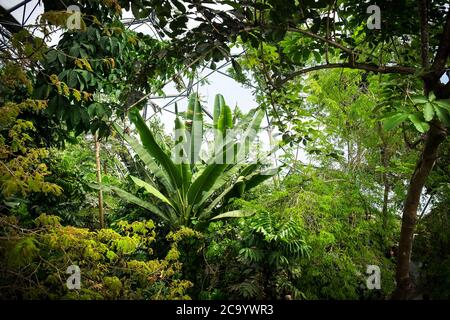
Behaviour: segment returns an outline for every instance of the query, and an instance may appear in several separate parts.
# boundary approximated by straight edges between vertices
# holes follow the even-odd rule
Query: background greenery
[[[450,299],[450,233],[449,229],[450,173],[448,130],[450,123],[450,84],[438,81],[444,72],[448,73],[450,18],[445,1],[381,1],[384,28],[371,32],[366,28],[366,4],[356,1],[210,1],[233,8],[226,12],[193,1],[89,0],[77,2],[83,9],[81,30],[66,30],[67,11],[59,4],[44,0],[45,10],[39,25],[42,37],[22,28],[11,35],[9,49],[0,53],[0,299],[385,299],[401,291],[403,298]],[[168,134],[154,105],[155,118],[147,122],[148,95],[164,95],[163,86],[172,80],[181,94],[188,90],[184,80],[194,80],[205,63],[213,70],[223,59],[231,63],[228,75],[253,90],[259,108],[246,112],[228,106],[218,91],[211,121],[207,121],[203,97],[190,91],[188,108],[184,113],[175,108],[175,134]],[[158,18],[156,38],[132,31],[120,21],[122,9],[130,9],[136,18],[148,17],[152,9]],[[407,295],[399,282],[399,252],[407,243],[403,227],[412,222],[412,259],[408,273],[413,284]],[[242,151],[242,163],[216,164],[191,146],[203,144],[204,150]],[[82,290],[68,290],[65,284],[67,266],[77,264],[82,270]],[[368,265],[379,265],[381,272],[381,290],[369,290],[366,285]],[[275,169],[267,175],[268,162],[250,160],[270,158],[262,142],[271,133],[270,149],[278,149]],[[240,139],[220,144],[220,139],[233,128],[245,129]],[[188,159],[201,155],[197,163],[173,161],[173,150],[181,150]],[[63,33],[56,46],[47,47],[48,37],[58,29]],[[406,210],[414,186],[418,188],[415,211]],[[194,9],[198,14],[196,27],[187,27],[188,16]],[[331,21],[328,17],[334,12],[343,20]],[[233,45],[246,54],[231,54]],[[249,141],[255,142],[249,150],[242,147]],[[426,28],[420,14],[426,13]],[[413,212],[413,222],[404,217]],[[428,172],[419,182],[416,176]],[[260,130],[256,137],[251,130]]]

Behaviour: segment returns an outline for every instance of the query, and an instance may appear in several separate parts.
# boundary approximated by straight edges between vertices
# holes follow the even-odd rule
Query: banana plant
[[[215,99],[213,116],[214,140],[214,154],[205,160],[200,158],[200,149],[203,137],[203,112],[198,96],[194,94],[189,97],[188,107],[184,120],[181,119],[176,108],[175,130],[175,145],[171,155],[164,152],[165,148],[157,143],[151,131],[136,109],[129,112],[129,117],[139,133],[140,143],[131,135],[125,133],[116,123],[115,128],[143,162],[149,174],[153,179],[131,176],[132,181],[146,192],[148,199],[143,199],[115,186],[96,186],[106,191],[113,192],[125,200],[145,208],[173,228],[187,226],[197,229],[204,228],[212,220],[224,218],[248,216],[253,213],[236,210],[224,212],[224,208],[231,198],[242,196],[244,192],[258,185],[273,175],[277,170],[265,170],[260,162],[248,162],[249,144],[254,140],[264,115],[262,110],[252,110],[240,125],[235,126],[243,131],[239,139],[227,138],[227,133],[233,129],[232,113],[230,107],[225,102],[223,96],[217,95]],[[229,159],[230,152],[234,161],[221,161]]]

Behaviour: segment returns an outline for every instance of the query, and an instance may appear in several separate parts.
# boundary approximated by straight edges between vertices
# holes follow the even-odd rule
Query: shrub
[[[118,230],[102,229],[97,231],[61,225],[59,217],[42,214],[35,221],[35,228],[31,230],[20,228],[16,217],[10,216],[0,217],[1,237],[0,284],[1,288],[0,299],[190,299],[186,292],[193,284],[181,278],[181,264],[178,260],[177,243],[180,237],[170,234],[171,247],[165,258],[156,260],[153,245],[156,241],[155,225],[151,220],[131,223],[122,221],[118,224]],[[81,288],[77,290],[69,290],[66,285],[66,281],[70,275],[65,272],[70,265],[78,265],[81,271]]]

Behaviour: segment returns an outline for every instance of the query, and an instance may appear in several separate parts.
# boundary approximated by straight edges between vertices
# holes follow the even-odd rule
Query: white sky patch
[[[233,110],[236,105],[245,113],[252,109],[257,107],[256,101],[251,89],[245,87],[229,77],[225,75],[215,72],[211,74],[212,70],[208,68],[204,68],[198,75],[194,82],[210,74],[207,78],[208,83],[202,85],[198,85],[193,88],[193,92],[198,92],[201,98],[203,106],[212,114],[215,95],[219,93],[223,95],[226,102]],[[29,26],[33,30],[32,26],[38,24],[40,16],[44,13],[44,5],[36,0],[32,0],[11,12],[12,16],[17,20],[20,25],[25,20],[25,26]],[[174,122],[175,116],[169,112],[162,111],[162,114],[154,115],[159,118],[164,125],[165,130],[168,134],[172,134],[174,127]],[[155,31],[152,28],[148,21],[147,23],[131,25],[130,29],[134,31],[156,37]],[[165,98],[161,97],[151,101],[160,107],[165,107],[174,113],[175,105],[172,98]],[[0,0],[0,4],[4,9],[8,10],[23,2],[23,0]],[[269,150],[270,146],[268,135],[266,131],[262,131],[259,135],[259,140],[264,150]],[[175,87],[174,83],[170,81],[163,89],[166,95],[175,95],[179,94]],[[47,42],[47,46],[56,46],[63,32],[59,31],[52,34],[51,38]],[[187,107],[188,99],[184,98],[177,101],[178,111],[185,111]],[[135,20],[131,12],[123,10],[122,15],[122,20],[129,22]],[[194,28],[199,22],[189,19],[188,24],[188,28]],[[224,6],[220,7],[215,6],[214,9],[221,10],[230,10],[233,8]],[[231,63],[219,71],[226,73],[227,69],[231,67]],[[267,127],[267,119],[264,117],[261,127]],[[232,48],[232,54],[236,54],[241,51],[237,48]],[[147,117],[152,116],[152,108],[149,106]],[[207,122],[211,122],[207,115],[203,116]],[[225,61],[217,63],[217,66],[222,65]],[[43,36],[38,33],[35,33],[36,36]],[[189,82],[184,79],[186,84]]]

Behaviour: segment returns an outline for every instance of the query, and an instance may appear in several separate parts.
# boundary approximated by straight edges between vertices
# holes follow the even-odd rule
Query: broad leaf
[[[236,187],[234,186],[239,183],[243,182],[244,177],[239,177],[234,183],[227,187],[227,188],[214,198],[214,199],[205,210],[201,213],[200,217],[210,214],[216,207],[232,189]],[[225,185],[228,180],[225,180],[228,178],[229,180],[232,174],[231,170],[230,170],[225,173],[224,173],[222,177],[211,190],[215,191],[219,189]],[[239,166],[234,167],[237,169],[238,167]],[[211,191],[209,195],[212,193]]]
[[[434,103],[435,104],[442,108],[443,108],[450,112],[450,100],[435,100]]]
[[[200,153],[203,136],[203,117],[202,108],[199,100],[197,94],[192,94],[189,100],[187,114],[187,118],[190,123],[189,124],[188,130],[190,134],[190,141],[188,154],[191,167],[199,161],[199,153]]]
[[[202,172],[195,180],[189,188],[187,196],[189,205],[194,206],[198,204],[203,202],[207,195],[209,190],[213,187],[215,183],[224,171],[228,165],[224,164],[212,163],[207,166]]]
[[[434,102],[436,99],[436,97],[434,93],[432,92],[431,92],[428,97],[428,98],[430,102]]]
[[[108,192],[113,192],[115,193],[124,200],[135,204],[157,215],[167,222],[171,222],[171,219],[157,207],[147,201],[143,200],[124,190],[120,188],[113,186],[108,186],[104,185],[100,186],[95,184],[87,184],[92,188]]]
[[[174,206],[169,199],[168,199],[160,192],[154,187],[150,184],[136,177],[132,176],[130,176],[133,181],[137,186],[142,187],[149,193],[155,196],[172,207],[174,207]]]
[[[436,114],[438,118],[445,126],[450,127],[450,118],[449,111],[447,111],[447,110],[435,105],[434,107]]]
[[[256,112],[252,120],[248,126],[246,131],[242,136],[238,148],[237,157],[238,161],[243,161],[248,154],[250,150],[250,145],[256,137],[258,131],[259,131],[262,120],[265,114],[264,110],[260,109],[256,111]]]
[[[233,210],[235,211],[230,211],[217,215],[210,219],[210,220],[214,220],[226,218],[235,218],[248,217],[254,215],[254,212],[247,212],[240,210]]]
[[[179,118],[177,114],[175,121],[175,131],[176,129],[175,137],[174,156],[176,160],[177,158],[176,164],[179,169],[182,178],[183,184],[183,193],[186,193],[191,183],[192,178],[192,174],[191,167],[189,163],[188,150],[188,144],[185,125]],[[178,113],[177,108],[176,109],[176,113]]]
[[[123,129],[115,123],[114,128],[131,147],[136,153],[145,165],[153,175],[155,175],[159,182],[165,187],[168,192],[175,193],[175,188],[170,184],[169,177],[164,170],[161,169],[155,161],[151,154],[134,138],[131,136],[123,133]]]
[[[408,116],[408,117],[414,125],[419,132],[423,133],[429,130],[429,125],[428,123],[423,121],[419,116],[415,114],[412,114]]]
[[[130,119],[135,125],[138,131],[143,145],[145,149],[156,161],[159,164],[163,167],[169,177],[171,183],[174,188],[182,188],[182,180],[180,172],[177,169],[175,165],[167,154],[163,151],[154,138],[152,133],[145,123],[139,112],[135,109],[129,112]]]
[[[433,105],[430,103],[428,102],[424,104],[424,108],[423,113],[425,121],[430,121],[432,120],[434,116],[434,112]]]
[[[424,96],[415,96],[410,99],[416,104],[424,104],[428,102],[429,102],[427,98]]]
[[[408,119],[408,114],[400,113],[398,113],[394,115],[384,119],[383,122],[383,126],[386,131],[390,130],[394,128],[403,122],[407,119]]]

